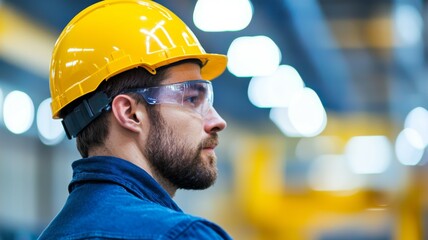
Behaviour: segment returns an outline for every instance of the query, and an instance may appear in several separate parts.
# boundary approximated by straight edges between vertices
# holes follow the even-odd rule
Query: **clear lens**
[[[203,80],[194,80],[190,81],[167,85],[163,85],[155,87],[134,89],[125,91],[125,93],[134,92],[141,94],[144,98],[148,104],[176,104],[192,110],[201,114],[201,115],[205,115],[213,104],[213,91],[212,87],[211,82]]]

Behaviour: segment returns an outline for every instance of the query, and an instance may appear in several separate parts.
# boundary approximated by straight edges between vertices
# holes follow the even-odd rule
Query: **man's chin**
[[[201,153],[201,158],[204,163],[207,164],[207,167],[216,167],[216,162],[217,158],[215,152],[212,150],[207,151],[203,150]]]

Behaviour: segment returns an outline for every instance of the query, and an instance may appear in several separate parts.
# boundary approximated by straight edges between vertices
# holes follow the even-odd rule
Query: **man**
[[[204,219],[183,213],[172,199],[177,189],[205,189],[213,184],[217,176],[215,148],[218,144],[218,132],[225,128],[226,124],[213,107],[213,92],[210,80],[221,74],[225,69],[227,60],[224,55],[206,53],[194,35],[182,21],[168,9],[150,0],[105,0],[88,7],[72,19],[61,34],[55,46],[52,57],[50,81],[53,117],[62,119],[68,138],[76,137],[77,147],[83,158],[73,163],[73,178],[69,186],[70,194],[62,210],[42,233],[39,239],[230,239],[229,235],[217,225]]]

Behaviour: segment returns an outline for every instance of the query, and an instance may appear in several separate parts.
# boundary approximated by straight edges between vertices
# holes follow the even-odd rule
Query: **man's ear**
[[[144,107],[140,106],[136,100],[131,97],[127,95],[122,94],[117,96],[113,99],[111,106],[113,114],[118,124],[127,129],[134,132],[138,132],[141,130],[141,126],[143,122],[144,115],[143,111]]]

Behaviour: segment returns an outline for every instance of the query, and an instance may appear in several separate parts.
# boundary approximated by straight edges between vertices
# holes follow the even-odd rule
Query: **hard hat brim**
[[[225,70],[227,65],[227,56],[220,54],[214,54],[208,53],[203,55],[197,54],[199,55],[186,55],[168,59],[159,63],[154,66],[150,66],[148,70],[152,70],[156,71],[157,68],[164,66],[184,60],[191,59],[198,59],[202,62],[201,75],[204,80],[212,80],[216,78],[222,74]]]

